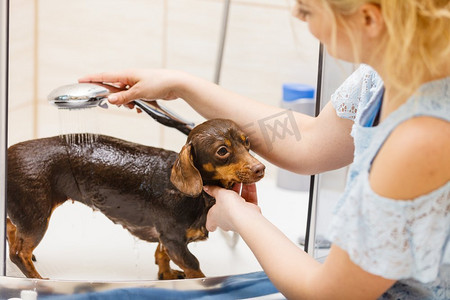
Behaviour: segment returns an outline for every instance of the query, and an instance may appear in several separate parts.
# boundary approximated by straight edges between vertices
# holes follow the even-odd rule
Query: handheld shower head
[[[77,84],[71,84],[62,86],[55,89],[48,95],[48,101],[52,104],[62,109],[74,109],[89,108],[99,106],[108,96],[112,92],[104,85],[95,84],[91,83],[79,83]]]
[[[112,93],[118,92],[124,90],[111,85],[99,83],[78,83],[76,84],[64,85],[52,91],[48,96],[48,101],[60,109],[75,109],[92,108],[98,106],[104,108],[108,108],[107,101],[107,97]],[[195,125],[191,122],[186,121],[176,115],[160,105],[154,100],[148,101],[139,99],[132,102],[134,104],[158,122],[166,126],[175,128],[187,135]]]

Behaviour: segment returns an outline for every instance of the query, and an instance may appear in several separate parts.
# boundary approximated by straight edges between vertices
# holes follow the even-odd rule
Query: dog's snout
[[[263,177],[265,172],[265,165],[261,163],[254,165],[251,169],[251,170],[255,176],[259,177]]]

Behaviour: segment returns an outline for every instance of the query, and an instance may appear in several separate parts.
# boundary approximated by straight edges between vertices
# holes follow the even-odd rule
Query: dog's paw
[[[181,279],[185,279],[186,277],[185,273],[181,271],[170,269],[172,270],[170,270],[166,272],[160,272],[158,275],[158,279],[160,280],[164,280]]]

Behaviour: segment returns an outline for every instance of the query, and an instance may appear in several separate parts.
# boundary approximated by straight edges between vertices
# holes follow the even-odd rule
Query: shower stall
[[[7,148],[7,127],[8,121],[7,116],[8,104],[8,62],[9,64],[8,55],[8,29],[9,17],[8,19],[9,4],[7,1],[3,1],[0,8],[0,55],[0,134],[0,178],[1,182],[0,187],[0,270],[0,274],[5,275],[5,264],[6,258],[5,254],[6,228],[5,224],[6,214],[6,162],[7,158],[6,154]]]

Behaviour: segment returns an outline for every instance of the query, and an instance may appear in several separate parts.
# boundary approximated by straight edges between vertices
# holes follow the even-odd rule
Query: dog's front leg
[[[181,241],[167,240],[162,242],[166,250],[168,257],[184,271],[186,278],[200,278],[205,277],[199,266],[199,262],[195,256],[188,249],[186,241]]]
[[[170,264],[170,259],[164,247],[161,243],[158,243],[158,245],[155,252],[155,264],[157,264],[159,268],[158,275],[158,279],[163,280],[178,279],[182,279],[186,278],[186,277],[185,273],[180,271],[171,269]]]

